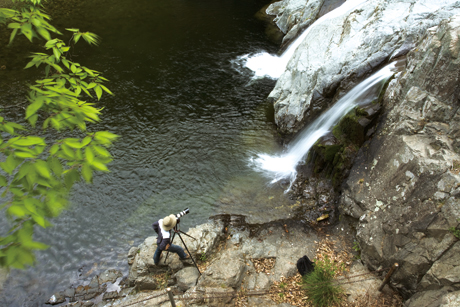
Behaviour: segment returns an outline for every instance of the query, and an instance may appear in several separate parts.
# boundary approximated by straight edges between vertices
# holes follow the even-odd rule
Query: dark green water
[[[95,176],[93,185],[79,184],[72,194],[72,206],[53,222],[55,227],[37,231],[37,239],[49,244],[52,248],[37,254],[37,266],[24,271],[13,271],[6,283],[0,302],[0,306],[41,306],[54,292],[89,281],[92,276],[108,268],[117,268],[127,274],[128,269],[126,255],[131,246],[140,244],[147,236],[153,235],[151,224],[163,216],[190,208],[191,213],[182,219],[182,230],[204,222],[212,215],[223,212],[249,215],[256,221],[276,212],[268,210],[283,198],[283,189],[266,187],[268,180],[253,172],[248,165],[249,158],[257,152],[269,152],[276,149],[270,106],[264,101],[274,85],[274,81],[265,79],[252,82],[250,71],[240,71],[234,61],[238,56],[263,50],[276,52],[279,47],[270,43],[264,35],[264,25],[252,16],[267,2],[263,0],[113,0],[109,1],[82,1],[72,16],[55,17],[54,23],[61,28],[72,27],[95,32],[103,38],[99,48],[89,48],[77,45],[75,60],[100,71],[111,80],[109,86],[116,96],[104,96],[100,104],[105,107],[103,121],[94,128],[109,130],[120,135],[121,139],[112,150],[115,160],[110,166],[112,173]],[[12,73],[1,81],[19,87],[27,77],[22,72]],[[5,104],[15,104],[19,98],[11,92],[2,92],[0,96]]]

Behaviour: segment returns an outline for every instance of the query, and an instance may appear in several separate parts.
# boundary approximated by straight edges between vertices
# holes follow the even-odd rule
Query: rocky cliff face
[[[412,300],[426,303],[426,296],[434,290],[441,295],[445,289],[460,290],[460,247],[458,227],[460,219],[460,157],[459,153],[460,127],[459,97],[460,91],[459,77],[460,67],[460,15],[456,15],[429,29],[419,45],[408,54],[406,71],[390,83],[384,101],[384,106],[387,112],[373,140],[363,147],[346,182],[341,201],[343,212],[359,219],[357,235],[362,249],[362,255],[367,264],[374,268],[385,267],[396,261],[401,266],[393,278],[393,285],[398,288],[408,297],[414,293],[419,292]],[[414,303],[408,306],[422,306]]]
[[[355,9],[322,22],[317,21],[312,25],[311,29],[291,59],[284,74],[280,77],[269,97],[275,104],[275,119],[280,131],[285,134],[295,133],[323,109],[372,71],[389,59],[405,53],[417,44],[427,29],[460,12],[460,3],[452,0],[437,1],[425,0],[374,0],[370,1],[350,0],[346,3],[362,3]],[[280,11],[277,18],[281,28],[295,28],[290,24],[285,24],[285,11]],[[276,13],[276,8],[280,4],[272,4],[267,11],[271,14]],[[305,16],[305,8],[296,15],[291,12],[288,16]],[[304,19],[300,18],[298,25],[300,26]]]
[[[359,152],[348,178],[344,183],[340,203],[341,212],[356,219],[357,235],[365,263],[373,269],[386,268],[397,262],[400,267],[393,276],[391,284],[407,298],[406,306],[457,306],[460,301],[460,199],[460,102],[459,74],[460,70],[460,1],[407,1],[377,0],[366,2],[358,9],[313,26],[289,63],[286,71],[278,81],[270,96],[275,106],[275,118],[281,132],[288,134],[297,132],[318,112],[325,108],[367,75],[393,58],[407,54],[406,68],[389,84],[383,103],[384,111],[373,139],[365,143]]]

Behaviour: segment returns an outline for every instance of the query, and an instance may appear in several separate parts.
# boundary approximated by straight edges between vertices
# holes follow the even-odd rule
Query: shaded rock
[[[265,22],[266,24],[265,33],[269,40],[278,45],[281,44],[281,43],[283,39],[284,33],[279,29],[274,20],[275,16],[267,14],[267,9],[270,5],[270,4],[274,2],[276,2],[276,0],[272,0],[271,3],[265,5],[258,11],[255,15],[256,18]],[[273,15],[273,12],[269,12],[272,13]]]
[[[198,282],[197,286],[202,287],[222,287],[235,288],[240,285],[243,277],[243,275],[246,270],[246,265],[244,261],[241,253],[236,251],[229,251],[212,261],[206,271],[202,273],[201,277]]]
[[[51,296],[49,300],[45,303],[47,304],[56,305],[62,303],[66,300],[65,297],[64,292],[58,292]]]
[[[440,307],[451,307],[460,306],[460,291],[454,291],[456,292],[449,293],[443,296]]]
[[[136,255],[139,250],[139,248],[137,247],[131,247],[128,253],[128,264],[131,265],[133,264],[134,260]]]
[[[139,290],[156,290],[158,286],[158,282],[156,280],[153,276],[148,275],[146,276],[142,276],[136,279],[135,282],[135,287]]]
[[[442,255],[431,267],[425,275],[421,281],[419,285],[419,289],[428,289],[430,290],[443,288],[441,287],[445,286],[456,285],[460,289],[460,242],[456,242],[453,246]]]
[[[103,300],[115,299],[116,298],[120,297],[120,294],[116,291],[109,291],[111,292],[107,292],[103,294]]]
[[[378,289],[382,282],[380,279],[367,279],[372,277],[371,272],[359,261],[355,261],[352,265],[349,272],[345,275],[345,279],[340,283],[344,283],[341,286],[347,296],[348,303],[356,303],[365,295],[369,297],[375,298],[379,296],[381,292]],[[362,275],[365,274],[370,274],[364,276],[366,277],[363,281],[355,282],[358,280],[355,276],[350,278],[350,276]],[[387,285],[383,289],[383,293],[394,293]]]
[[[190,288],[196,286],[198,278],[200,277],[200,275],[198,271],[195,267],[187,267],[177,272],[174,276],[176,279],[176,283],[178,288],[183,291],[187,291]]]
[[[153,260],[153,256],[157,246],[156,243],[157,236],[152,236],[147,238],[146,238],[144,242],[138,247],[138,251],[135,255],[130,268],[128,278],[129,284],[133,285],[135,280],[139,277],[148,275],[150,271],[150,268],[155,266]],[[135,251],[132,249],[131,247],[131,251]]]
[[[183,297],[189,299],[185,300],[191,304],[195,304],[201,306],[205,304],[208,306],[235,306],[231,302],[236,295],[235,290],[231,288],[219,287],[205,287],[197,286],[190,289],[184,293]],[[212,298],[204,298],[208,296]]]
[[[99,284],[103,284],[109,282],[114,282],[119,278],[123,276],[121,272],[113,269],[110,269],[100,274],[98,280]]]
[[[460,201],[455,195],[460,182],[460,177],[454,166],[460,159],[454,140],[460,136],[458,127],[460,87],[459,81],[460,61],[459,57],[460,15],[455,15],[427,31],[417,48],[407,54],[406,71],[390,82],[383,103],[386,112],[372,140],[364,145],[356,157],[354,165],[343,187],[340,206],[342,212],[360,220],[357,225],[357,237],[362,250],[362,258],[367,265],[375,269],[389,267],[395,261],[401,265],[392,278],[392,285],[398,288],[407,299],[418,290],[429,290],[452,286],[459,282],[455,275],[460,264],[453,258],[451,250],[458,253],[457,240],[448,229],[458,226]]]
[[[222,238],[223,234],[224,223],[218,220],[214,220],[207,223],[198,226],[194,228],[190,228],[187,234],[193,237],[194,239],[184,235],[182,235],[182,239],[183,239],[192,256],[196,258],[203,254],[208,254],[211,250],[215,248],[218,241]],[[174,243],[185,248],[184,246],[178,237]]]
[[[281,31],[286,34],[283,39],[282,44],[283,46],[293,40],[294,38],[315,21],[324,2],[324,0],[282,0],[271,4],[266,11],[268,15],[275,15],[274,21]]]
[[[434,290],[422,291],[415,294],[409,299],[405,302],[404,307],[439,307],[444,296],[448,294],[454,290],[450,287],[446,287],[438,290]]]

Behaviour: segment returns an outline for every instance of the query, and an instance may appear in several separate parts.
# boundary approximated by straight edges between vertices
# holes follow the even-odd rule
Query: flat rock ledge
[[[238,298],[238,293],[259,292],[264,295],[248,296],[244,306],[293,306],[286,303],[277,303],[271,300],[268,292],[271,286],[283,279],[295,276],[298,272],[296,265],[298,259],[306,255],[311,259],[322,252],[317,243],[326,238],[335,241],[334,250],[339,251],[346,249],[351,253],[354,232],[344,221],[335,226],[329,226],[325,234],[324,229],[314,229],[299,222],[290,220],[274,222],[261,225],[247,225],[239,216],[219,220],[215,219],[191,229],[186,233],[197,240],[184,235],[182,237],[192,257],[197,261],[200,272],[191,260],[180,261],[176,254],[163,254],[159,265],[154,265],[153,257],[156,247],[156,236],[148,237],[140,246],[130,248],[127,259],[130,268],[128,276],[122,277],[114,270],[105,272],[94,278],[94,285],[79,286],[78,291],[97,293],[92,296],[74,296],[76,290],[69,289],[54,295],[54,302],[47,302],[54,305],[80,307],[124,306],[135,305],[139,303],[143,306],[171,306],[165,288],[170,287],[177,306],[234,306]],[[374,275],[374,279],[356,283],[351,279],[346,279],[352,283],[342,285],[350,303],[358,300],[363,294],[377,296],[382,276]],[[360,261],[355,261],[350,268],[348,275],[372,274]],[[173,243],[184,246],[177,237]],[[104,290],[96,292],[95,288]]]

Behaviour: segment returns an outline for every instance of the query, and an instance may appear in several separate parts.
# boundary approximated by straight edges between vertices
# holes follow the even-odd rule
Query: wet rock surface
[[[455,1],[434,2],[429,0],[417,1],[380,0],[378,1],[367,1],[360,7],[346,14],[332,18],[321,24],[316,23],[299,47],[289,62],[285,72],[278,80],[274,89],[269,96],[275,107],[275,121],[281,133],[290,134],[297,132],[310,120],[358,83],[365,78],[368,73],[374,71],[389,59],[406,53],[418,44],[428,28],[438,25],[442,21],[460,12],[460,5]]]
[[[459,78],[460,64],[459,57],[460,16],[456,15],[429,29],[418,47],[408,54],[406,70],[390,83],[384,99],[385,114],[373,139],[361,149],[344,187],[340,205],[342,212],[357,219],[357,235],[366,264],[375,269],[398,261],[400,268],[393,277],[392,286],[397,288],[408,298],[415,294],[406,306],[439,306],[443,298],[429,305],[424,297],[438,297],[435,292],[458,291],[460,284],[458,279],[460,266],[458,232],[460,217],[458,191],[460,185],[459,166],[460,156],[457,144],[459,129]]]

